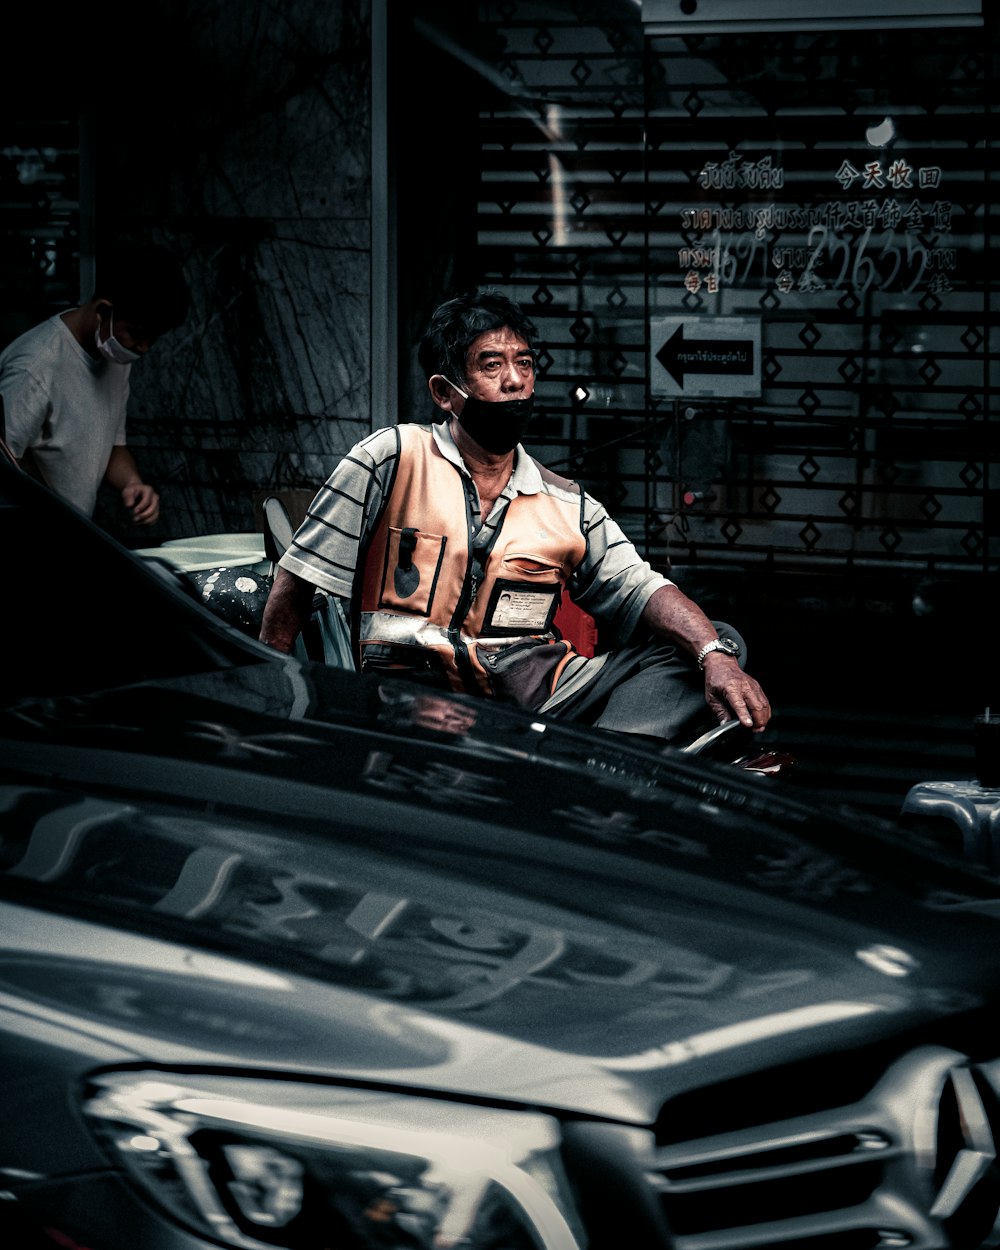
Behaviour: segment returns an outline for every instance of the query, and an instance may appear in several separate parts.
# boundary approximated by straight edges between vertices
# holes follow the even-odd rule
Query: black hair
[[[418,350],[418,359],[427,379],[438,372],[455,381],[464,380],[468,348],[478,335],[507,326],[531,347],[537,332],[536,327],[517,303],[495,288],[488,287],[471,290],[439,305],[432,315]]]
[[[157,335],[179,326],[186,317],[190,303],[190,294],[179,260],[165,248],[152,245],[134,245],[117,248],[98,259],[94,299],[104,299],[111,303],[120,318],[134,323],[145,331]]]

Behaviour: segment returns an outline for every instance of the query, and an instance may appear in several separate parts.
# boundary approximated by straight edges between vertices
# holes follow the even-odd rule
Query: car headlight
[[[559,1123],[546,1115],[472,1106],[442,1100],[277,1080],[200,1077],[169,1079],[158,1073],[118,1072],[94,1078],[83,1107],[89,1124],[146,1195],[192,1231],[235,1246],[317,1250],[368,1246],[524,1250],[580,1250],[587,1245],[561,1163]]]

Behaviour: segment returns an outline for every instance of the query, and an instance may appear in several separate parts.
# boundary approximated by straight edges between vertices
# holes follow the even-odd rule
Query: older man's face
[[[534,354],[527,342],[507,327],[480,334],[469,347],[466,357],[466,388],[469,394],[487,402],[492,402],[527,398],[533,394],[535,379],[535,367]]]

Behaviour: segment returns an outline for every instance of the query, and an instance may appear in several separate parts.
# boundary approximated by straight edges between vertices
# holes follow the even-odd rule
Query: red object
[[[89,1248],[81,1245],[67,1234],[56,1228],[46,1227],[43,1231],[53,1242],[66,1250],[89,1250]]]
[[[773,751],[761,751],[760,753],[743,755],[732,762],[735,767],[754,773],[766,776],[785,776],[796,764],[796,758],[788,753]]]
[[[564,595],[553,619],[553,623],[563,637],[570,642],[578,654],[589,657],[594,656],[598,639],[596,623],[593,618]]]

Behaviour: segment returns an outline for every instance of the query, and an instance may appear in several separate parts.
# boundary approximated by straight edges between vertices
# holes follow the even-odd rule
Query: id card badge
[[[517,636],[529,634],[542,634],[549,631],[559,600],[561,587],[557,585],[534,586],[499,578],[493,588],[480,636]]]

